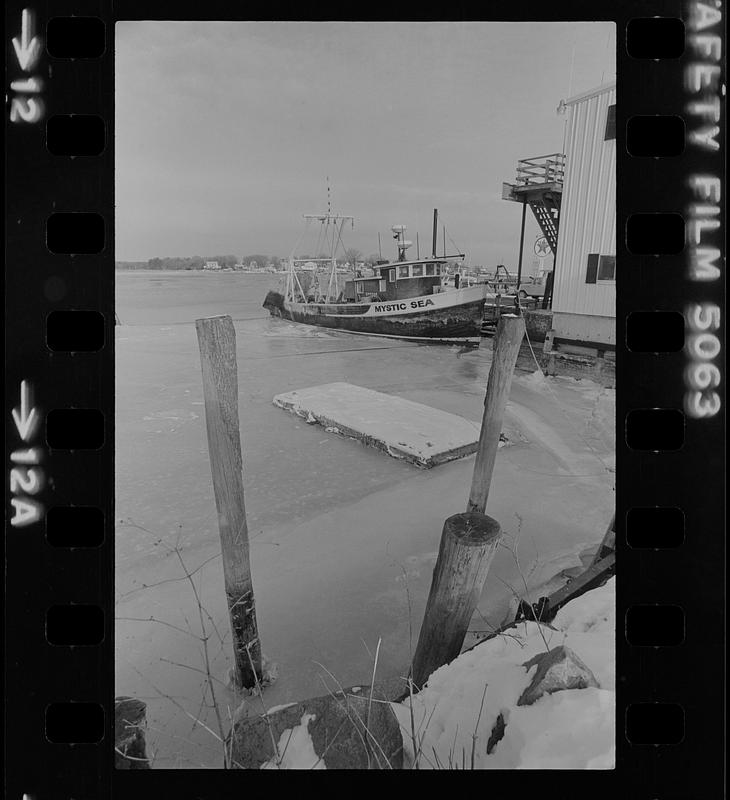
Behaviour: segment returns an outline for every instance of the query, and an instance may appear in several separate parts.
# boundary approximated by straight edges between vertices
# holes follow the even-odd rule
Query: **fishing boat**
[[[448,261],[464,257],[464,253],[436,256],[438,211],[434,210],[433,252],[427,258],[407,259],[407,251],[413,244],[405,238],[406,226],[396,225],[391,228],[398,252],[397,261],[380,261],[369,270],[355,268],[348,276],[337,272],[336,252],[344,226],[355,221],[352,216],[334,214],[304,215],[305,221],[321,223],[320,240],[330,243],[330,255],[325,258],[298,258],[292,253],[282,291],[268,291],[263,305],[274,316],[300,323],[371,335],[413,339],[456,341],[473,340],[479,337],[487,288],[485,284],[454,288],[444,286]]]

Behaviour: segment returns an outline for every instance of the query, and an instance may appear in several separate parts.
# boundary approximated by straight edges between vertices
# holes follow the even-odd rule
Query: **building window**
[[[588,254],[586,277],[585,282],[589,284],[604,283],[615,283],[615,255]]]
[[[616,104],[608,106],[604,141],[612,140],[616,138]]]
[[[398,268],[398,277],[401,278],[408,278],[409,276],[409,268],[406,266],[402,266]]]
[[[430,264],[426,264],[426,276],[430,276],[434,275],[434,269],[435,265],[431,263]]]
[[[598,283],[606,282],[615,283],[615,256],[611,255],[600,255],[598,260],[597,279],[596,279]]]
[[[388,282],[395,282],[395,269],[391,269],[389,270],[388,271]]]
[[[585,282],[589,284],[595,284],[596,282],[598,266],[599,254],[589,254],[588,258],[586,276]]]
[[[412,269],[412,273],[413,277],[421,277],[423,274],[423,268],[422,264],[417,266],[413,266]]]

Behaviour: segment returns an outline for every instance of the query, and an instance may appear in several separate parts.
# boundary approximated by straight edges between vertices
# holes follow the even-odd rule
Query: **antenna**
[[[572,93],[574,69],[575,47],[575,42],[574,40],[572,49],[571,58],[568,91],[568,98],[571,98]],[[561,152],[565,154],[565,150],[567,138],[567,115],[564,121],[563,140]]]
[[[327,202],[328,214],[331,214],[331,197],[329,180],[329,176],[326,176],[327,188]]]

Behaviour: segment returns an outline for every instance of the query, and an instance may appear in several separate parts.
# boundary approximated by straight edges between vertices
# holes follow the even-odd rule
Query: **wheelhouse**
[[[372,276],[358,276],[347,284],[346,294],[349,301],[358,302],[366,298],[376,297],[383,300],[395,300],[437,293],[441,290],[442,276],[446,274],[446,261],[434,259],[412,261],[390,262],[374,265]]]

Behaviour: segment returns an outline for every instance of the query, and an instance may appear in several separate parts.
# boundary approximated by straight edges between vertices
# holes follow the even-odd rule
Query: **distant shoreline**
[[[115,266],[115,272],[132,273],[157,274],[206,274],[206,275],[223,273],[228,274],[251,275],[284,275],[286,271],[282,270],[275,272],[263,272],[243,270],[222,269],[218,270],[192,269],[161,269],[139,268],[132,268]]]

